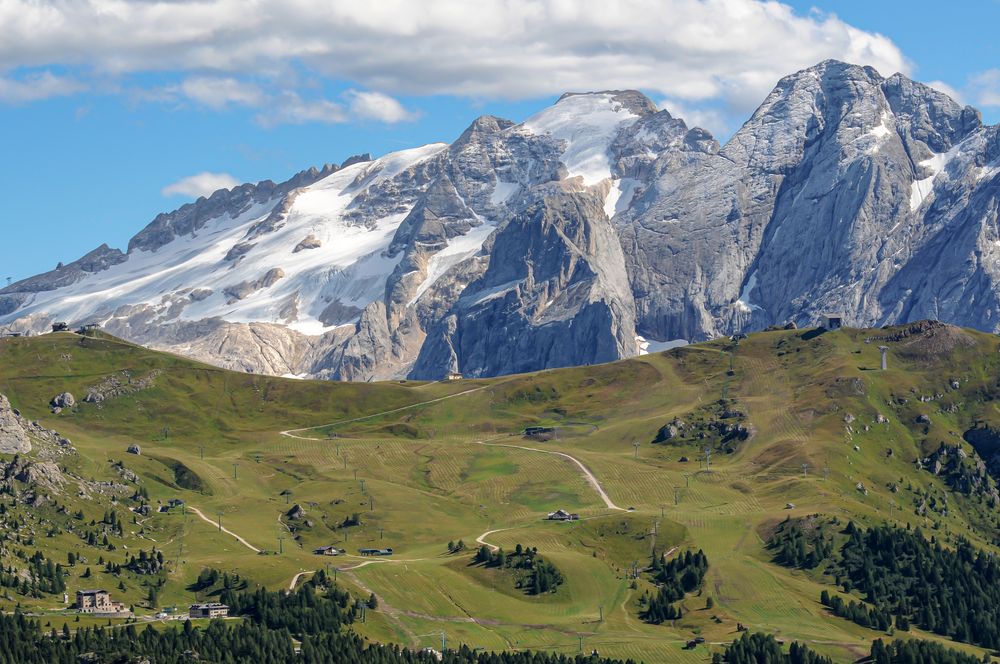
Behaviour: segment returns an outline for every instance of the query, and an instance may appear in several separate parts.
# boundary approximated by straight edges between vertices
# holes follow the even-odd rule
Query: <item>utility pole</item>
[[[237,471],[238,465],[237,463],[233,463],[233,470],[234,472],[233,475],[235,481],[237,478]]]
[[[354,469],[354,479],[357,480],[357,469]],[[345,464],[346,466],[346,461]]]
[[[204,458],[204,444],[200,444],[202,445],[199,445],[200,451],[200,457],[202,461]]]
[[[634,441],[633,444],[635,451],[635,458],[638,458],[638,456],[640,444],[638,441]]]
[[[361,493],[364,494],[365,492],[365,481],[363,478],[360,482]]]
[[[217,514],[218,520],[218,528],[221,533],[222,529],[221,523],[223,512],[218,510]]]
[[[807,475],[809,465],[806,462],[801,465],[803,473],[803,477],[806,477]]]
[[[663,518],[665,517],[665,513],[664,506],[662,505],[660,506],[661,518]]]
[[[679,503],[679,497],[680,490],[679,492],[679,487],[674,487],[674,496],[675,506],[680,504]]]
[[[603,623],[604,620],[603,615],[603,606],[599,606],[599,621]]]
[[[371,511],[373,511],[374,507],[374,501],[373,496],[369,496],[370,510]]]
[[[283,536],[279,535],[278,537],[279,549],[279,555],[284,553],[283,552]]]
[[[704,450],[705,453],[706,469],[710,469],[711,455],[711,448],[707,447]]]
[[[686,483],[686,488],[689,488],[690,484],[690,474],[685,474],[682,476],[684,476]]]
[[[380,536],[380,540],[382,540],[384,535],[384,528],[382,527],[379,528]]]

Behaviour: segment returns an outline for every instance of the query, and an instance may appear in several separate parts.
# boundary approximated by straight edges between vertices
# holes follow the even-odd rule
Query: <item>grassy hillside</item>
[[[78,453],[59,461],[72,477],[123,482],[119,461],[136,474],[152,505],[180,497],[190,506],[134,521],[129,501],[65,490],[34,513],[12,507],[38,531],[31,546],[64,563],[70,550],[87,558],[93,577],[82,580],[83,564],[68,569],[67,590],[102,585],[143,611],[150,578],[99,571],[98,555],[120,561],[127,551],[156,546],[167,559],[158,605],[184,605],[200,595],[190,587],[204,567],[227,570],[273,587],[287,587],[298,573],[327,567],[360,596],[375,592],[380,604],[359,629],[373,639],[419,646],[464,642],[489,649],[530,648],[568,653],[596,648],[604,655],[654,662],[704,660],[706,649],[681,650],[684,641],[701,634],[713,650],[737,636],[736,624],[802,641],[840,660],[867,652],[871,640],[885,635],[832,616],[817,600],[827,584],[819,575],[778,566],[765,542],[782,520],[816,514],[872,525],[885,522],[919,525],[946,543],[961,535],[992,551],[1000,536],[991,478],[972,485],[955,465],[923,463],[944,445],[961,447],[969,465],[978,458],[962,433],[1000,422],[996,336],[925,324],[880,330],[782,331],[754,334],[736,344],[723,339],[617,363],[485,380],[426,383],[345,384],[299,381],[231,373],[108,338],[58,334],[0,341],[0,390],[25,415],[70,438]],[[704,549],[710,563],[704,586],[681,601],[686,614],[674,624],[651,625],[640,620],[640,598],[655,590],[649,573],[633,579],[629,569],[647,567],[653,550],[670,558],[687,549]],[[532,597],[512,586],[505,575],[471,564],[477,540],[509,550],[519,543],[538,549],[566,578],[555,593]],[[87,525],[110,509],[119,512],[125,530],[100,551],[58,524],[81,509]],[[16,602],[46,612],[62,607],[62,595],[33,598],[7,592],[4,608]],[[77,406],[52,415],[48,401],[66,390],[77,396]],[[326,543],[346,547],[352,556],[325,559],[310,552]],[[553,524],[542,517],[559,507],[582,515],[580,521]],[[360,559],[357,548],[392,546],[392,558]],[[525,426],[553,427],[556,431],[533,439],[520,435]],[[889,369],[879,371],[879,345],[889,346]],[[676,431],[661,443],[652,443],[666,424]],[[446,544],[460,539],[468,550],[449,554]],[[106,395],[97,403],[82,402],[91,390]],[[580,466],[590,472],[608,498],[602,497]],[[305,510],[298,519],[287,515],[293,504]],[[142,447],[140,456],[125,453],[131,443]]]

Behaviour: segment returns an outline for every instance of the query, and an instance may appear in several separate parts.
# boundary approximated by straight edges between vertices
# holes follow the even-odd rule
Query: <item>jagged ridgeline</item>
[[[679,340],[698,341],[779,324],[813,325],[822,313],[838,313],[848,324],[871,327],[926,318],[1000,332],[1000,275],[997,271],[997,179],[1000,175],[1000,129],[982,124],[978,111],[897,73],[886,78],[871,68],[827,61],[782,79],[745,124],[723,145],[633,90],[570,94],[521,123],[485,115],[449,144],[436,143],[371,159],[369,154],[299,173],[284,183],[243,184],[158,216],[131,240],[125,252],[103,245],[78,260],[0,290],[0,323],[13,332],[44,331],[54,322],[99,323],[115,335],[230,368],[258,373],[354,380],[491,376],[628,358]]]

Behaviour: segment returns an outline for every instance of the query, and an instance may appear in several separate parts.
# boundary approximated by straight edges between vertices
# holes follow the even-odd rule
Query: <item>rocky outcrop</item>
[[[293,250],[293,253],[298,253],[305,250],[321,248],[322,243],[314,234],[310,234],[298,243]]]
[[[6,396],[0,394],[0,453],[7,454],[23,454],[31,450],[31,442],[21,423],[20,414],[12,408]]]
[[[251,281],[245,281],[225,287],[223,291],[228,298],[227,303],[232,304],[245,298],[259,290],[273,286],[277,281],[285,276],[284,271],[280,268],[272,268],[259,278]]]
[[[76,400],[73,394],[68,392],[64,392],[53,397],[50,403],[53,412],[57,413],[64,409],[71,408],[76,405]]]
[[[155,385],[156,378],[163,372],[157,369],[140,376],[134,376],[131,371],[125,370],[113,375],[108,376],[98,383],[87,388],[87,393],[84,399],[84,403],[100,404],[106,401],[147,389]]]

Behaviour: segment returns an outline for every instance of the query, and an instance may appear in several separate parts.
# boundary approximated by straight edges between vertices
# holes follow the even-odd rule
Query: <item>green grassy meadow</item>
[[[878,343],[865,340],[886,331],[842,330],[821,335],[795,330],[754,334],[737,344],[720,340],[615,363],[483,380],[358,384],[300,381],[233,373],[109,338],[58,334],[0,341],[0,389],[23,414],[69,437],[79,453],[64,462],[69,472],[88,479],[117,480],[116,460],[139,475],[153,503],[179,497],[214,523],[179,508],[128,524],[114,554],[155,545],[167,558],[168,579],[158,604],[183,606],[202,597],[188,588],[205,566],[226,570],[273,588],[288,587],[296,574],[326,568],[360,596],[376,593],[380,605],[357,630],[372,639],[419,647],[462,643],[489,649],[528,648],[572,654],[582,649],[647,662],[700,661],[737,636],[736,623],[806,643],[841,660],[867,653],[870,640],[886,636],[829,615],[817,600],[824,585],[804,573],[774,565],[765,538],[779,520],[819,513],[868,525],[885,521],[926,526],[946,540],[962,535],[993,551],[1000,535],[996,516],[972,499],[950,494],[948,515],[917,516],[917,491],[947,492],[942,480],[913,463],[943,442],[961,445],[961,433],[977,421],[998,423],[998,338],[968,330],[891,344],[889,371],[878,371]],[[703,548],[711,565],[701,593],[684,599],[686,615],[675,624],[648,625],[639,618],[639,597],[654,588],[645,576],[629,579],[629,566],[648,564],[652,553]],[[754,434],[731,454],[714,453],[706,466],[700,446],[652,445],[659,427],[722,398],[731,399],[753,425]],[[502,576],[469,564],[480,537],[494,547],[535,546],[567,579],[555,594],[534,597],[510,586]],[[103,586],[144,614],[142,584],[105,575],[77,537],[39,534],[34,545],[61,562],[71,550],[88,558],[69,569],[68,590]],[[83,403],[54,416],[46,405],[55,394],[70,390],[80,402],[90,386],[124,371],[133,377],[158,372],[151,386],[97,404]],[[28,601],[8,595],[0,603],[53,613],[52,624],[61,628],[62,597]],[[98,520],[109,504],[67,491],[61,502]],[[620,510],[609,508],[573,462],[550,452],[569,454],[587,467]],[[560,426],[558,439],[537,442],[519,434],[525,426]],[[557,524],[542,519],[558,507],[581,514],[581,521]],[[348,549],[347,557],[316,557],[311,550],[328,543]],[[358,548],[392,546],[392,558],[361,559]],[[218,528],[218,520],[262,552],[255,552]],[[689,652],[681,646],[697,634],[710,645]],[[460,539],[468,550],[450,555],[445,544]],[[285,514],[294,503],[306,511],[295,523]],[[141,456],[125,454],[132,443],[142,446]],[[341,527],[356,512],[361,525]],[[930,415],[930,425],[915,423],[921,413]],[[79,578],[88,565],[94,577]]]

